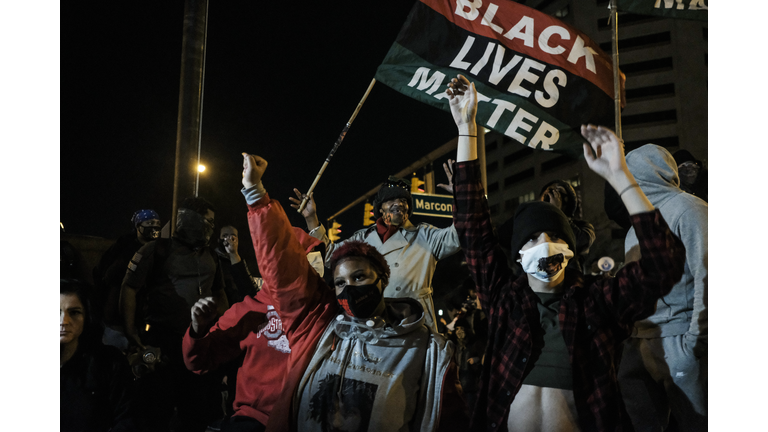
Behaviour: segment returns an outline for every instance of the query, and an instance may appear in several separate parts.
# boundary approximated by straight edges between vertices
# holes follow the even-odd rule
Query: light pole
[[[197,199],[198,195],[200,178],[200,173],[204,172],[206,168],[203,164],[198,164],[197,168],[195,184],[195,196]]]
[[[178,206],[188,193],[196,192],[196,184],[197,173],[192,174],[200,160],[201,128],[204,86],[208,4],[208,0],[185,0],[182,34],[182,47],[177,125],[174,183],[170,233],[175,231]]]

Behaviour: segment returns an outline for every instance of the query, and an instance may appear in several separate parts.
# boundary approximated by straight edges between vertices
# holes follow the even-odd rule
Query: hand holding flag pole
[[[365,93],[349,120],[346,124],[321,168],[308,191],[304,196],[297,210],[298,214],[302,212],[306,206],[319,180],[331,159],[339,147],[351,125],[376,82],[374,77]]]

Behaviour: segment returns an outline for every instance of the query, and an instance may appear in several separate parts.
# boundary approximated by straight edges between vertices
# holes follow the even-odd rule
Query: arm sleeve
[[[476,285],[477,291],[483,310],[489,311],[495,297],[498,293],[496,288],[500,283],[514,278],[513,274],[506,261],[506,256],[500,248],[491,223],[489,208],[479,176],[479,162],[473,161],[455,163],[454,182],[454,208],[453,213],[454,223],[466,260],[471,275]]]
[[[335,295],[325,284],[321,284],[319,275],[311,267],[304,251],[281,205],[266,195],[253,204],[249,204],[248,221],[256,258],[259,263],[264,282],[262,288],[273,301],[287,332],[294,331],[310,311],[335,301]]]
[[[425,370],[419,405],[415,417],[420,420],[420,427],[416,430],[425,431],[445,431],[468,430],[469,422],[468,410],[463,397],[458,375],[458,369],[453,359],[454,355],[454,346],[444,338],[433,334],[430,338],[430,344],[425,361]]]
[[[145,285],[148,277],[154,265],[154,254],[156,246],[156,242],[149,242],[140,248],[133,256],[129,262],[123,280],[123,285],[127,285],[137,290],[142,289]]]
[[[223,292],[225,288],[223,272],[220,260],[216,257],[215,252],[211,252],[212,257],[216,265],[216,270],[212,286],[211,287],[212,292]]]
[[[206,334],[201,336],[193,335],[191,325],[187,330],[182,343],[182,352],[185,365],[190,371],[200,374],[217,369],[220,365],[237,357],[242,351],[240,344],[250,333],[259,331],[260,327],[265,321],[265,314],[250,310],[245,302],[239,302],[234,305],[223,315],[217,321]]]
[[[241,261],[231,266],[230,270],[238,293],[238,298],[241,299],[245,296],[254,296],[257,292],[257,287],[252,277],[244,260],[241,259]]]
[[[639,242],[641,257],[639,261],[628,263],[617,273],[615,278],[606,278],[598,281],[590,287],[590,291],[595,298],[604,303],[617,321],[624,326],[632,326],[635,321],[645,318],[654,313],[657,300],[667,294],[682,277],[685,263],[685,246],[670,230],[658,209],[650,212],[640,213],[630,217]]]
[[[430,225],[422,224],[420,228],[420,232],[425,234],[431,251],[437,260],[441,260],[456,253],[461,250],[461,246],[456,228],[452,225],[445,228],[437,228]]]
[[[708,206],[694,206],[682,215],[678,224],[677,231],[686,249],[686,266],[693,277],[694,289],[694,299],[692,317],[689,330],[689,334],[697,336],[699,340],[706,341],[708,333],[707,293],[708,287],[708,236],[707,232],[708,222]]]

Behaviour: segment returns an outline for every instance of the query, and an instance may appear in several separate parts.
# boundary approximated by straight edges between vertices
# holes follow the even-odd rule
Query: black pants
[[[233,416],[226,422],[222,426],[221,432],[264,432],[267,428],[263,425],[255,419],[245,416]]]
[[[137,383],[136,403],[145,424],[144,430],[153,431],[204,432],[209,423],[223,416],[220,389],[221,375],[217,374],[196,375],[185,368],[181,354],[182,335],[178,335],[164,331],[156,326],[152,326],[149,332],[142,335],[142,340],[145,345],[160,347],[162,357],[164,361],[162,366],[140,378]]]

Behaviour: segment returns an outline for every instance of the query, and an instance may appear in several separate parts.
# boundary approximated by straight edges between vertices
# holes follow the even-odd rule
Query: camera
[[[166,361],[162,358],[161,349],[158,347],[147,346],[144,350],[140,349],[128,355],[127,359],[134,375],[138,378],[155,371],[157,367],[162,367]]]
[[[471,312],[477,308],[476,302],[474,298],[471,297],[473,296],[468,296],[466,300],[462,303],[460,310],[465,313]]]

